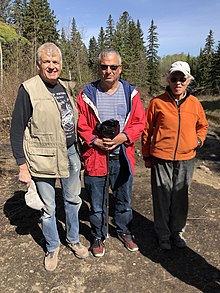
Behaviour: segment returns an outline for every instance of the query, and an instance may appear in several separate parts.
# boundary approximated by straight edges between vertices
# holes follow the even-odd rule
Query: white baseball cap
[[[28,188],[28,190],[25,194],[25,199],[26,205],[33,209],[40,210],[44,207],[44,204],[40,198],[39,194],[37,192],[36,186],[33,180],[31,180],[30,185]]]
[[[183,61],[176,61],[178,62],[174,62],[171,66],[169,70],[169,75],[170,75],[174,72],[178,71],[183,73],[186,78],[194,79],[190,72],[190,67],[188,63]]]

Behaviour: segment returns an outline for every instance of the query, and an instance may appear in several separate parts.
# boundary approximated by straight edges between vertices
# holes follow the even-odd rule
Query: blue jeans
[[[115,206],[114,219],[117,226],[117,234],[126,233],[129,229],[129,227],[132,220],[131,197],[133,176],[128,172],[128,168],[126,164],[121,164],[119,160],[113,160],[109,162],[109,185],[113,193],[113,196],[115,200]],[[99,239],[106,239],[106,198],[107,192],[106,188],[107,178],[106,176],[91,176],[85,175],[84,179],[85,183],[85,187],[90,199],[91,203],[90,219],[93,237]]]
[[[78,214],[82,201],[79,195],[81,191],[80,173],[81,165],[79,157],[73,144],[68,150],[69,168],[70,174],[68,178],[61,178],[62,192],[64,202],[64,206],[66,219],[66,241],[69,243],[77,243],[79,240],[79,223]],[[55,188],[56,178],[41,178],[37,177],[33,178],[35,182],[40,196],[46,207],[42,210],[41,221],[43,234],[46,241],[46,247],[48,252],[52,252],[58,247],[60,242],[57,228],[55,211],[56,213],[55,192]]]

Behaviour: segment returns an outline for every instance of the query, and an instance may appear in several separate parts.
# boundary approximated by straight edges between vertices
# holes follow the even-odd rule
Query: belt
[[[119,155],[111,155],[113,156],[109,156],[109,160],[111,161],[112,160],[119,160]]]

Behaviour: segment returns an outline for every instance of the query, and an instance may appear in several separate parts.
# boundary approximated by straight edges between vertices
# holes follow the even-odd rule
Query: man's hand
[[[107,151],[108,150],[105,143],[104,143],[103,139],[101,139],[97,138],[93,143],[93,145],[97,146],[99,148],[104,151]]]
[[[27,186],[28,187],[29,187],[31,180],[31,176],[29,171],[28,168],[27,164],[26,163],[19,166],[19,181],[26,184]]]
[[[127,142],[127,137],[124,133],[120,133],[115,137],[114,138],[114,139],[107,138],[103,138],[103,143],[106,148],[106,150],[108,150],[109,151],[114,149],[125,142],[126,140]]]
[[[105,151],[109,151],[114,149],[126,141],[127,141],[127,136],[123,133],[119,133],[114,139],[106,138],[100,139],[98,138],[92,143],[101,149]]]

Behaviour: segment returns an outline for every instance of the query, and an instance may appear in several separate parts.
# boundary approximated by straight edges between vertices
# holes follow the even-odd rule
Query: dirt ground
[[[198,292],[215,293],[220,292],[220,260],[219,256],[220,242],[219,236],[220,210],[219,200],[220,184],[219,176],[220,168],[220,133],[217,127],[212,127],[203,148],[198,153],[193,181],[190,192],[189,212],[185,236],[188,246],[182,249],[174,248],[170,251],[161,251],[158,247],[153,228],[152,204],[150,186],[150,171],[144,168],[140,152],[140,144],[137,143],[136,158],[137,156],[136,174],[134,178],[132,207],[134,212],[133,231],[136,241],[141,249],[137,252],[132,253],[126,250],[121,242],[117,239],[112,221],[110,227],[110,236],[106,244],[107,248],[105,256],[101,258],[96,258],[91,255],[86,260],[79,260],[65,247],[64,217],[61,193],[58,185],[57,189],[57,214],[61,245],[58,267],[54,272],[46,272],[43,267],[44,249],[43,238],[38,221],[39,213],[25,206],[24,197],[25,189],[18,181],[17,174],[18,170],[12,157],[8,140],[3,140],[0,149],[0,218],[1,222],[0,239],[1,254],[0,259],[0,292],[7,293],[13,292],[64,293],[94,293],[98,292],[117,293],[167,293],[171,292],[192,293]],[[90,247],[90,228],[88,218],[89,203],[83,187],[82,190],[83,204],[80,213],[80,234],[81,240],[86,246]],[[112,205],[110,201],[110,217],[112,214]]]

